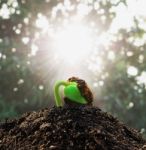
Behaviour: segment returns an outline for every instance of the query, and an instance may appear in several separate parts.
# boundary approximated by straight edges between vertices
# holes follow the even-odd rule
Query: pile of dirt
[[[29,150],[27,149],[36,150],[46,150],[50,149],[54,150],[54,149],[58,150],[62,149],[67,150],[85,150],[83,149],[90,150],[88,149],[95,150],[93,149],[100,150],[144,150],[146,146],[146,141],[143,139],[138,131],[130,128],[112,116],[96,107],[88,106],[83,106],[69,107],[65,106],[61,108],[54,107],[50,109],[44,109],[37,112],[33,112],[24,114],[21,118],[13,120],[8,120],[4,123],[0,123],[0,150]]]

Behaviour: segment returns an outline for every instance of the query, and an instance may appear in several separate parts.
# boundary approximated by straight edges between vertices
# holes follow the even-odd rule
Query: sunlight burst
[[[79,25],[73,24],[56,34],[56,48],[58,55],[62,57],[65,60],[70,63],[75,63],[81,61],[82,61],[83,58],[85,60],[88,55],[92,50],[93,46],[93,37],[91,37],[91,31],[86,27],[82,25]]]

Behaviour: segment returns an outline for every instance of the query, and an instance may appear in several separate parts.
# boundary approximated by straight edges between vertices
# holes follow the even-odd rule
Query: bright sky
[[[120,28],[128,28],[132,26],[133,22],[133,17],[135,16],[139,16],[146,17],[146,0],[127,0],[127,6],[129,7],[126,7],[122,4],[117,7],[113,8],[116,10],[117,14],[117,16],[112,25],[112,29],[110,29],[114,32],[115,32]]]

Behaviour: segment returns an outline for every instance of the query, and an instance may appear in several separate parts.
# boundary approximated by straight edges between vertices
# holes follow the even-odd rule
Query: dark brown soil
[[[51,109],[44,109],[37,112],[33,112],[24,114],[23,116],[18,119],[12,120],[8,120],[4,123],[0,123],[0,150],[54,150],[58,150],[62,149],[67,150],[112,150],[144,150],[146,146],[146,143],[137,130],[128,127],[109,114],[102,111],[96,107],[88,106],[82,106],[70,107],[66,106],[59,108],[54,107]]]

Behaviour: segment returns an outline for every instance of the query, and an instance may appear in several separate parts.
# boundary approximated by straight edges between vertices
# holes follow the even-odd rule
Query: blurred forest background
[[[0,119],[16,117],[27,111],[37,110],[46,107],[51,107],[54,105],[53,94],[53,85],[56,80],[65,79],[75,75],[86,80],[93,91],[95,97],[94,105],[98,106],[106,111],[111,113],[132,127],[138,128],[141,132],[145,134],[146,124],[146,8],[145,10],[146,2],[143,0],[0,0]]]

